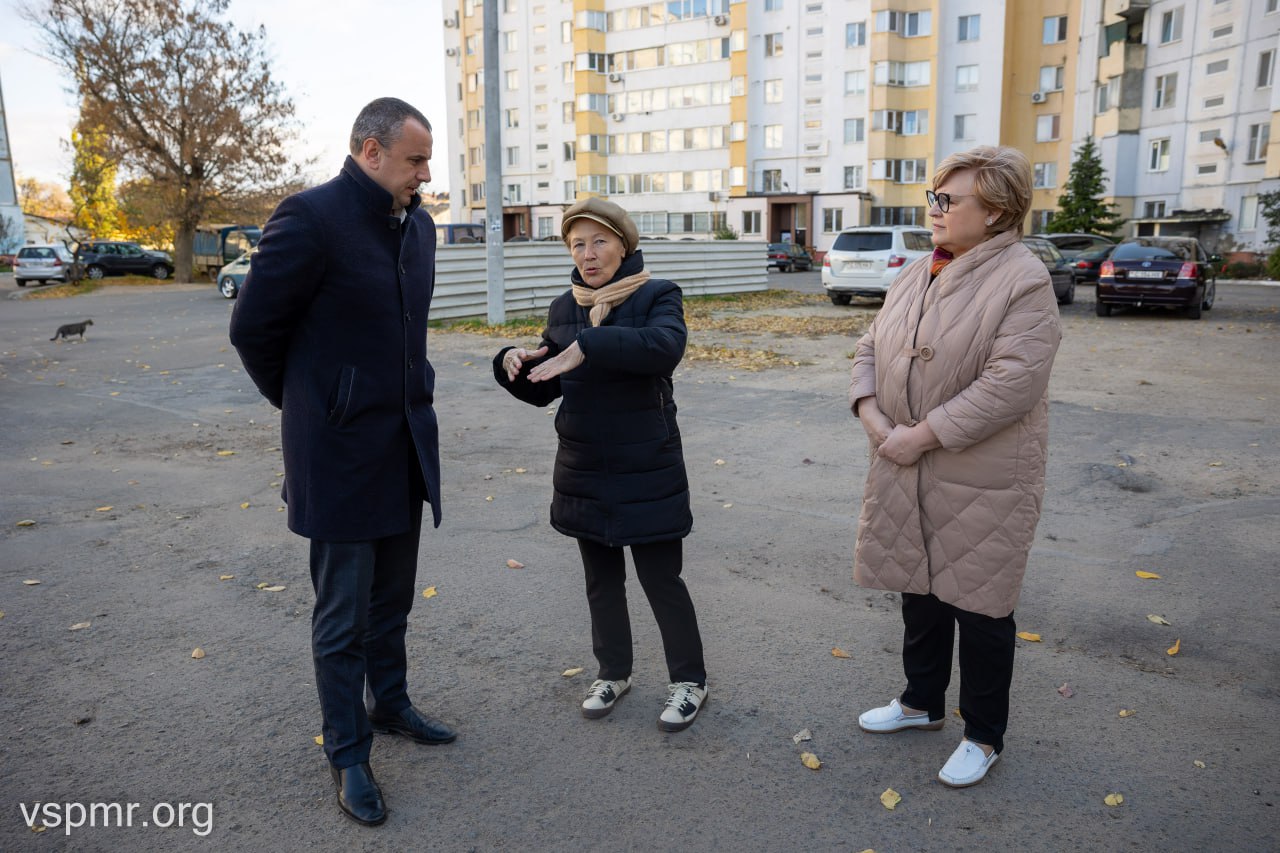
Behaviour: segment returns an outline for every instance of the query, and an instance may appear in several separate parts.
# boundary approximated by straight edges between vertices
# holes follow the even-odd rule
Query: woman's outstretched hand
[[[531,370],[528,377],[530,382],[536,382],[548,380],[574,369],[584,363],[585,357],[575,341],[556,356],[541,363]],[[539,352],[545,353],[545,346]],[[536,356],[537,352],[531,355]]]
[[[503,362],[503,367],[506,372],[509,382],[514,381],[522,369],[524,362],[540,358],[546,355],[549,350],[545,345],[536,350],[531,352],[521,348],[513,348],[504,355]]]

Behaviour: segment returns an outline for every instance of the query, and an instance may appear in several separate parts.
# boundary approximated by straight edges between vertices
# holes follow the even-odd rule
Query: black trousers
[[[945,696],[951,677],[955,630],[959,623],[960,710],[965,723],[965,738],[988,745],[1001,753],[1008,720],[1016,628],[1012,613],[1005,617],[996,618],[964,610],[941,601],[932,594],[902,593],[902,611],[904,626],[903,663],[908,685],[900,700],[903,705],[928,712],[930,720],[942,719],[946,715]]]
[[[682,540],[630,546],[637,576],[653,611],[661,633],[669,675],[672,682],[692,682],[705,686],[706,675],[702,646],[694,606],[682,578]],[[591,615],[593,650],[599,664],[597,678],[615,680],[631,677],[633,662],[632,637],[625,591],[625,555],[622,547],[611,547],[580,538],[578,542],[584,564],[587,596]]]
[[[374,708],[380,714],[396,714],[411,705],[407,694],[405,637],[408,615],[413,603],[423,504],[415,499],[411,510],[411,526],[407,532],[378,540],[351,542],[311,541],[310,565],[316,600],[312,620],[312,652],[323,719],[324,749],[334,768],[343,769],[368,760],[373,736],[364,700],[366,684]]]

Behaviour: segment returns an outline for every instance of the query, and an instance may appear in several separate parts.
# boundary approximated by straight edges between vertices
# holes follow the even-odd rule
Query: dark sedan
[[[1107,260],[1115,248],[1115,244],[1103,248],[1078,254],[1074,259],[1069,259],[1075,273],[1077,282],[1097,283],[1102,263]]]
[[[1096,294],[1096,312],[1098,316],[1109,316],[1114,307],[1127,306],[1137,307],[1152,306],[1184,309],[1190,319],[1200,319],[1202,311],[1213,308],[1216,294],[1216,265],[1220,258],[1209,255],[1197,239],[1186,237],[1132,237],[1116,246],[1109,259],[1101,263]]]
[[[813,268],[813,258],[804,247],[794,243],[769,243],[767,249],[767,268],[776,267],[783,272],[794,270],[807,271]]]
[[[1058,249],[1050,241],[1037,237],[1025,237],[1022,242],[1038,257],[1044,262],[1052,280],[1055,296],[1059,304],[1064,305],[1073,303],[1075,294],[1075,276],[1071,266]]]

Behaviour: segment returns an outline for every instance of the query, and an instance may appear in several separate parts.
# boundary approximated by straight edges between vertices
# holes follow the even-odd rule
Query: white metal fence
[[[673,280],[686,295],[759,291],[768,289],[765,242],[729,240],[685,241],[643,241],[641,245],[646,267],[653,277]],[[540,312],[569,287],[573,262],[562,242],[504,243],[505,308],[508,315]],[[431,308],[432,319],[483,317],[487,314],[487,286],[485,244],[443,245],[437,250],[436,285]]]

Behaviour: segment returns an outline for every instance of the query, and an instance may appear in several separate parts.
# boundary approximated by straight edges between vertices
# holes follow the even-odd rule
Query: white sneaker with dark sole
[[[680,682],[668,685],[670,693],[658,722],[659,729],[669,732],[677,732],[688,728],[695,720],[702,706],[707,700],[709,693],[708,688],[692,682]]]
[[[610,680],[596,679],[591,685],[587,696],[581,705],[583,716],[589,719],[597,719],[608,715],[618,700],[629,691],[631,685],[629,679]]]
[[[875,733],[892,733],[907,729],[940,730],[944,725],[944,719],[931,721],[926,713],[908,715],[904,713],[898,699],[893,699],[889,705],[870,710],[860,715],[858,719],[859,727],[865,731]]]
[[[994,751],[987,755],[979,744],[966,739],[962,741],[940,771],[938,777],[943,784],[955,788],[969,787],[982,781],[990,767],[998,760],[1000,754]]]

